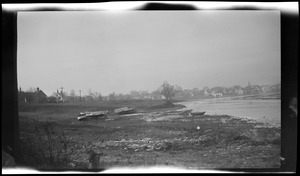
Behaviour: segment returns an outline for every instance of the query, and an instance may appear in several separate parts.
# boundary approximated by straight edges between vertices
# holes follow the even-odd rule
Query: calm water
[[[262,122],[271,124],[276,126],[280,126],[281,122],[281,100],[279,99],[260,100],[256,99],[248,100],[234,100],[230,98],[217,98],[215,99],[208,99],[195,101],[183,102],[179,103],[185,105],[189,109],[193,109],[193,111],[206,111],[206,114],[213,115],[217,114],[218,115],[227,115],[245,118],[252,119]]]

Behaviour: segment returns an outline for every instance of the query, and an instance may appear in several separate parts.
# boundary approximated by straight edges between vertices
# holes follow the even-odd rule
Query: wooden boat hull
[[[114,110],[115,113],[120,115],[123,114],[128,114],[135,113],[136,112],[134,108],[128,107],[122,107],[124,108],[119,108]]]
[[[205,111],[201,112],[193,112],[189,113],[193,116],[197,116],[206,114],[205,113]]]
[[[186,110],[180,113],[180,115],[187,115],[191,113],[192,111],[192,109],[188,109],[190,110]]]
[[[96,118],[100,117],[105,116],[108,114],[108,111],[96,111],[92,112],[80,112],[80,113],[77,118],[78,120],[82,120],[88,118]]]

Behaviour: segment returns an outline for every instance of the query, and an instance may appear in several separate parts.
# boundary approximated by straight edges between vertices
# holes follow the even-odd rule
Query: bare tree
[[[96,91],[92,91],[92,89],[89,89],[88,93],[89,91],[89,96],[91,96],[94,101],[101,101],[102,100],[102,96],[101,93],[100,93]]]
[[[108,95],[109,100],[115,100],[116,99],[116,95],[115,92],[112,93]]]
[[[147,90],[141,90],[140,92],[139,90],[140,97],[141,99],[145,99],[149,98],[150,94]]]
[[[31,87],[26,91],[29,92],[36,92],[37,88],[33,87]]]
[[[75,101],[75,99],[76,95],[75,90],[72,89],[70,92],[70,94],[69,94],[73,101],[74,103]]]
[[[62,93],[63,97],[68,97],[69,96],[68,93],[69,92],[63,91]]]
[[[160,94],[166,98],[167,102],[167,103],[171,103],[176,94],[176,91],[175,86],[171,85],[166,81],[165,81],[161,87],[159,89]]]
[[[94,97],[97,101],[101,101],[102,100],[102,96],[101,93],[97,92],[94,92]]]
[[[153,100],[154,99],[156,100],[161,99],[161,95],[159,91],[160,90],[155,90],[150,93]]]
[[[140,99],[140,95],[139,91],[135,90],[131,90],[133,91],[130,91],[130,97],[133,99]]]
[[[185,96],[184,91],[182,87],[178,85],[176,85],[174,86],[176,93],[176,98],[185,98]]]

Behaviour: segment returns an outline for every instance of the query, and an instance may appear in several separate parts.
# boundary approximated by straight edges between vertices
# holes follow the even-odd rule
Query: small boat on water
[[[201,111],[203,112],[190,112],[191,115],[194,116],[204,115],[205,113],[205,111]]]

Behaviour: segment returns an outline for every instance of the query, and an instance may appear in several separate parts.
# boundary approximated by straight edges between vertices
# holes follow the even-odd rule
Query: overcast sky
[[[220,11],[124,11],[62,12],[18,12],[18,56],[17,60],[18,84],[24,91],[31,87],[39,87],[49,96],[62,86],[69,92],[72,88],[77,92],[82,89],[82,95],[87,94],[89,89],[100,92],[103,96],[113,92],[120,93],[127,93],[131,90],[145,90],[152,91],[156,89],[165,81],[178,85],[185,89],[221,86],[247,85],[249,80],[252,84],[273,84],[280,83],[280,11],[229,11]]]

